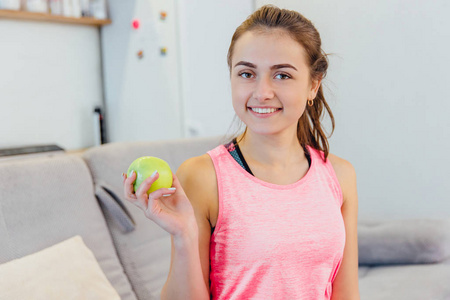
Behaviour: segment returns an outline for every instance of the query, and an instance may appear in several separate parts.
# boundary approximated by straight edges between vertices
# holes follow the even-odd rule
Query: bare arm
[[[342,262],[333,284],[332,300],[338,300],[342,299],[349,300],[360,300],[358,278],[358,252],[357,229],[358,201],[355,169],[348,161],[334,156],[334,160],[330,154],[330,160],[332,163],[340,183],[343,194],[344,200],[341,211],[344,220],[346,235],[346,240]]]
[[[196,224],[195,228],[185,235],[181,237],[172,236],[171,264],[168,277],[161,294],[161,299],[193,299],[197,300],[206,299],[210,299],[209,294],[209,248],[211,232],[211,225],[209,219],[209,206],[208,202],[216,195],[216,185],[214,168],[208,156],[202,156],[194,158],[188,160],[181,165],[177,172],[177,176],[194,209]]]
[[[163,288],[161,295],[161,299],[209,299],[209,292],[203,281],[203,275],[201,267],[198,243],[198,234],[182,239],[176,239],[172,237],[171,265],[168,278]]]

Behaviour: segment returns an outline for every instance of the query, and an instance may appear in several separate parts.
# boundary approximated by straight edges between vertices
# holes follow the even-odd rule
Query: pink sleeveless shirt
[[[306,175],[297,182],[287,185],[279,185],[266,182],[251,175],[236,162],[223,144],[208,152],[212,159],[217,177],[219,197],[219,211],[217,223],[210,242],[210,278],[212,299],[286,299],[319,300],[331,298],[332,284],[341,264],[345,242],[345,229],[341,209],[343,198],[339,183],[330,161],[322,162],[323,152],[307,146],[311,159],[311,165]]]

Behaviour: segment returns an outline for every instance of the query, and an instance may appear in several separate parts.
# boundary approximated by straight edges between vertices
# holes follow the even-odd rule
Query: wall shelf
[[[87,17],[78,18],[72,17],[68,17],[56,15],[45,13],[39,13],[23,11],[9,10],[4,10],[0,9],[0,18],[16,19],[38,21],[55,22],[76,24],[83,25],[102,26],[106,25],[111,24],[111,19],[98,19]]]

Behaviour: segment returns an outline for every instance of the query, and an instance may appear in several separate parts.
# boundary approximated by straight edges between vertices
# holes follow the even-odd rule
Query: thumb
[[[182,186],[179,180],[178,181],[178,177],[173,173],[173,181],[172,186],[176,188],[178,194],[179,193],[180,193],[184,195],[185,197],[186,195]]]
[[[173,187],[177,188],[177,192],[179,190],[182,190],[182,188],[181,184],[178,179],[176,175],[173,173],[172,172],[173,178],[173,184],[172,182]]]

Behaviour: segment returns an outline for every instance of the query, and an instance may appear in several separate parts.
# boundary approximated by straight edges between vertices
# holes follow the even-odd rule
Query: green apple
[[[136,191],[142,182],[149,177],[156,171],[159,173],[159,178],[152,184],[150,188],[147,192],[147,195],[154,191],[161,188],[171,188],[173,181],[172,172],[168,163],[160,158],[149,156],[145,156],[139,158],[132,162],[127,171],[128,177],[130,176],[132,171],[135,171],[137,175],[134,185],[134,191]]]

